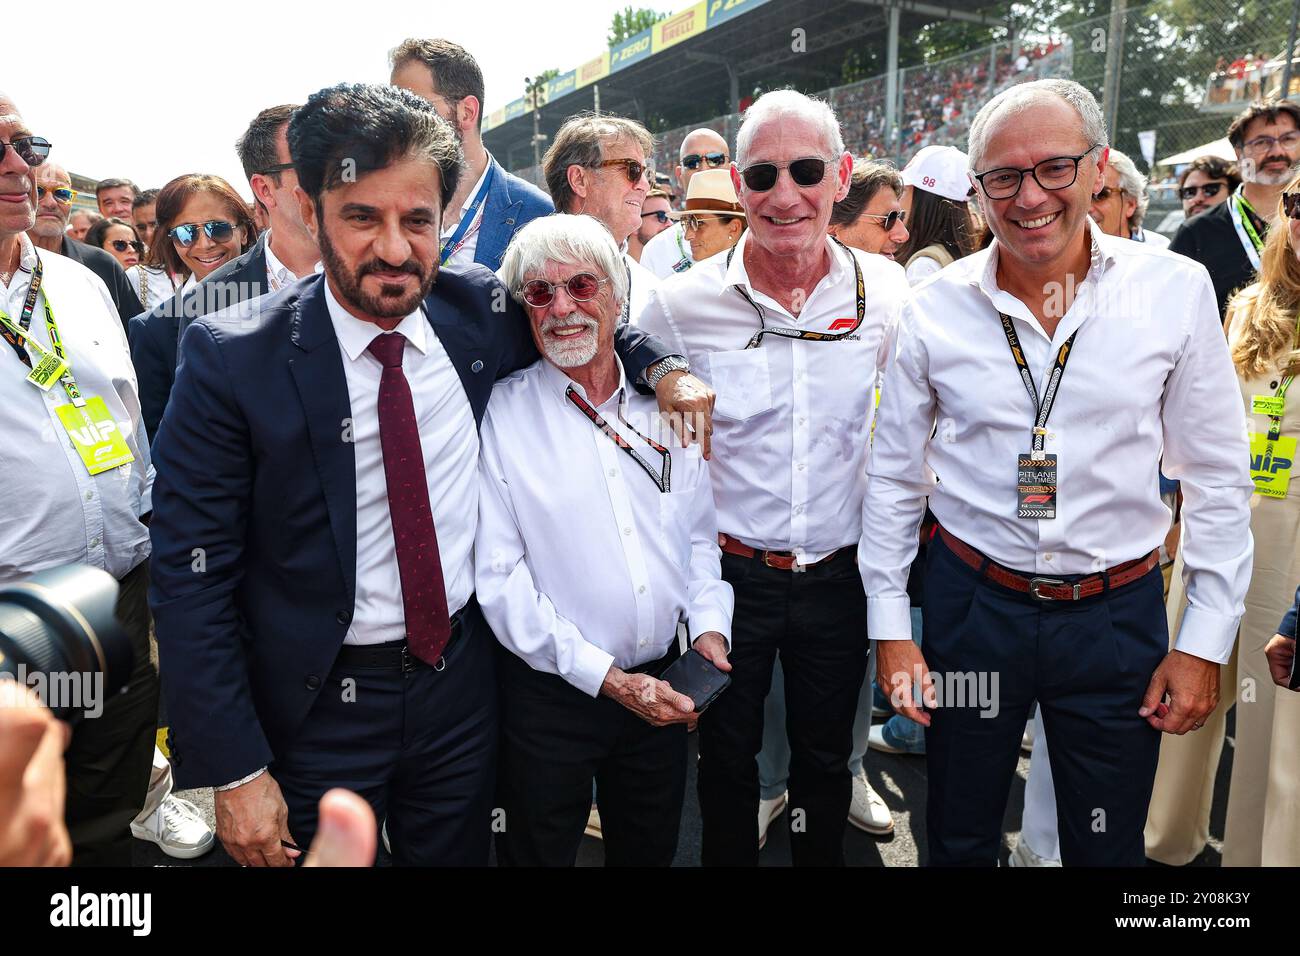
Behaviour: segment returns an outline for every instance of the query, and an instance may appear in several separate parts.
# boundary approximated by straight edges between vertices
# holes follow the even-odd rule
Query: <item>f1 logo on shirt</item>
[[[833,332],[845,329],[850,329],[854,327],[856,323],[856,319],[849,317],[842,317],[834,320],[829,327],[828,331]]]

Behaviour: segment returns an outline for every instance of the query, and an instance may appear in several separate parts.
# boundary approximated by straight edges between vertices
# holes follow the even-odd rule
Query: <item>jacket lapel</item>
[[[523,206],[523,200],[512,202],[505,174],[494,158],[489,161],[494,170],[491,188],[484,206],[483,218],[475,254],[475,262],[495,271],[500,267],[504,252],[515,230],[515,226]]]

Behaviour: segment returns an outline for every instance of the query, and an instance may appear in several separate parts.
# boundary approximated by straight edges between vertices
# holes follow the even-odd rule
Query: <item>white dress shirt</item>
[[[845,249],[827,239],[831,268],[808,296],[798,318],[749,283],[743,260],[749,232],[740,239],[729,267],[722,252],[661,285],[640,317],[640,326],[689,359],[693,373],[710,383],[715,392],[712,473],[720,530],[755,548],[793,551],[801,563],[811,563],[859,540],[861,500],[865,485],[865,458],[874,410],[874,388],[893,348],[898,312],[909,291],[902,266],[880,256],[853,251],[862,271],[866,293],[865,319],[852,337],[837,341],[802,341],[767,334],[755,349],[744,348],[761,326],[758,314],[737,289],[744,288],[766,314],[766,326],[825,332],[839,330],[856,319],[856,276]]]
[[[1170,240],[1162,234],[1139,227],[1138,229],[1134,231],[1131,237],[1134,241],[1148,244],[1156,248],[1168,248],[1170,244]]]
[[[473,545],[478,504],[477,460],[479,441],[471,408],[458,374],[420,308],[401,321],[394,331],[407,337],[402,367],[410,387],[418,427],[449,612],[453,614],[463,607],[473,592]],[[367,347],[382,332],[375,324],[355,318],[338,301],[325,281],[327,307],[341,349],[350,402],[356,469],[357,543],[356,592],[353,618],[344,643],[373,644],[405,638],[405,615],[388,498],[378,420],[378,400],[382,365]]]
[[[633,458],[600,430],[565,395],[569,385],[585,400],[586,391],[551,363],[542,360],[496,385],[483,423],[476,581],[478,600],[500,642],[536,670],[558,675],[583,692],[595,696],[612,664],[627,669],[662,658],[676,638],[678,621],[686,618],[692,638],[713,630],[729,640],[734,595],[721,577],[716,520],[707,466],[696,445],[684,450],[660,423],[656,401],[629,388],[620,366],[619,388],[595,410],[661,475],[663,457],[635,432],[658,441],[671,455],[669,491],[665,494]]]
[[[660,285],[660,279],[625,252],[623,258],[628,270],[628,277],[630,285],[626,313],[630,324],[637,324],[639,316],[649,302],[651,291]]]
[[[169,299],[181,288],[182,282],[168,273],[165,268],[138,265],[126,270],[126,274],[133,290],[139,297],[147,313]]]
[[[874,639],[907,639],[911,635],[906,580],[926,502],[945,529],[999,563],[1022,573],[1046,576],[1089,574],[1144,556],[1162,543],[1172,516],[1159,497],[1158,468],[1183,483],[1183,542],[1189,602],[1176,647],[1207,660],[1227,661],[1242,611],[1252,555],[1248,508],[1251,492],[1244,418],[1209,276],[1203,266],[1179,255],[1103,234],[1088,220],[1093,247],[1090,269],[1050,340],[1023,302],[996,286],[998,244],[960,260],[915,290],[901,322],[897,357],[885,378],[870,464],[859,559],[869,603],[869,629]],[[1049,520],[1017,520],[1017,456],[1031,451],[1034,411],[1013,359],[997,313],[1009,314],[1041,397],[1057,350],[1078,331],[1048,422],[1044,451],[1058,456],[1057,518]]]
[[[639,263],[662,281],[678,274],[674,267],[684,259],[693,265],[694,260],[690,244],[685,241],[683,227],[679,222],[653,236],[644,246]]]
[[[135,461],[91,477],[55,411],[70,402],[64,388],[57,382],[45,393],[25,379],[29,371],[6,340],[0,339],[0,442],[0,485],[8,499],[0,518],[0,583],[10,582],[47,568],[72,563],[89,564],[121,579],[151,553],[148,531],[138,518],[151,510],[152,467],[144,434],[136,379],[121,321],[104,283],[80,262],[49,252],[41,256],[44,274],[30,324],[30,337],[48,351],[51,346],[44,316],[48,300],[76,383],[83,397],[102,397]],[[21,235],[20,267],[7,288],[0,286],[0,308],[18,325],[38,253],[27,236]]]
[[[272,247],[272,236],[269,228],[265,234],[265,242],[264,247],[267,276],[267,292],[274,292],[303,278],[299,276],[282,263],[275,254]],[[323,272],[323,263],[317,261],[314,267],[314,272],[318,274]]]
[[[475,212],[473,221],[469,224],[460,245],[442,265],[442,268],[464,269],[474,264],[478,237],[487,197]],[[463,203],[455,222],[445,222],[439,238],[444,242],[451,238],[470,209],[491,168],[491,159],[490,154],[483,173],[479,178]]]

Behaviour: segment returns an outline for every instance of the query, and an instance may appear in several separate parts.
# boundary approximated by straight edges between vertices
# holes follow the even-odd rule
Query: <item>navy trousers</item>
[[[409,674],[397,668],[350,668],[335,664],[293,745],[270,769],[280,787],[289,810],[289,830],[297,846],[308,847],[317,829],[317,802],[333,786],[353,790],[369,802],[380,824],[386,819],[394,865],[486,866],[489,861],[498,723],[492,645],[496,642],[473,601],[464,616],[465,631],[445,655],[445,667],[440,671],[419,663]]]
[[[989,581],[958,558],[936,535],[927,558],[923,652],[930,671],[938,675],[940,696],[926,736],[928,779],[927,827],[930,865],[993,866],[998,860],[1003,818],[1017,762],[1022,731],[1035,700],[1043,712],[1056,795],[1062,863],[1067,866],[1144,866],[1143,834],[1158,758],[1161,735],[1137,714],[1152,674],[1168,651],[1162,577],[1158,568],[1124,587],[1075,602],[1040,602]],[[971,687],[989,690],[984,700],[972,699]]]

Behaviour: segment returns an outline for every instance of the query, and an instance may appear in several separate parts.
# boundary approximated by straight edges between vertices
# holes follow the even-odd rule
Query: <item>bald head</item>
[[[718,167],[710,166],[707,161],[700,160],[693,170],[684,165],[687,156],[704,156],[711,153],[721,153],[729,163],[730,159],[729,150],[725,139],[717,132],[708,128],[700,128],[689,133],[682,142],[679,152],[679,159],[683,163],[676,167],[676,175],[684,196],[690,180],[695,172]]]

